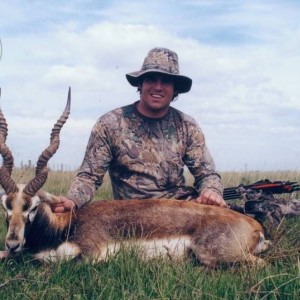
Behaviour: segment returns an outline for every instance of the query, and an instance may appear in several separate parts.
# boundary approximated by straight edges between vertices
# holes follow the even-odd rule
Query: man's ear
[[[173,97],[171,101],[174,102],[178,99],[178,96],[179,94],[177,90],[174,90],[173,95]]]
[[[143,80],[139,81],[137,91],[140,92],[141,92],[142,88],[142,85],[143,81],[141,81]]]

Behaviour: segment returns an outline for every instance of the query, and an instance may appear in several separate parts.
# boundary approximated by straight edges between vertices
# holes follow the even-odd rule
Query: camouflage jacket
[[[183,199],[196,198],[201,189],[210,187],[222,195],[223,189],[219,175],[216,173],[214,163],[205,143],[204,135],[194,119],[174,108],[170,107],[167,115],[159,119],[146,118],[138,112],[135,103],[124,107],[116,109],[102,116],[96,123],[93,129],[88,143],[83,162],[75,179],[72,183],[67,197],[74,200],[78,207],[94,198],[95,191],[102,183],[104,175],[108,169],[112,184],[114,199],[122,199],[170,198]],[[184,165],[188,168],[195,178],[194,187],[185,186]]]

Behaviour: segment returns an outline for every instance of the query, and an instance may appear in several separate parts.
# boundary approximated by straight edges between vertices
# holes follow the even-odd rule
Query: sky
[[[164,47],[174,50],[179,55],[180,73],[193,79],[193,86],[189,93],[183,94],[171,105],[194,117],[205,134],[206,142],[219,171],[256,171],[300,170],[300,17],[300,1],[254,0],[154,0],[150,1],[130,0],[51,0],[1,0],[0,17],[0,38],[1,42],[0,77],[1,96],[0,105],[7,120],[9,130],[7,144],[13,153],[16,165],[25,164],[30,160],[35,163],[39,155],[48,145],[52,127],[62,112],[66,103],[69,85],[72,91],[71,115],[62,130],[60,148],[48,164],[54,168],[61,165],[73,169],[80,167],[92,126],[100,116],[115,108],[132,103],[140,98],[136,89],[130,86],[125,77],[126,73],[139,70],[148,51],[155,47]]]

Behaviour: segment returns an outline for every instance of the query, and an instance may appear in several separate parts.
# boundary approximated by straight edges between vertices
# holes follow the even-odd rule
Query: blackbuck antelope
[[[39,158],[36,169],[36,176],[27,185],[16,185],[11,176],[13,165],[13,156],[5,143],[7,134],[7,123],[0,112],[0,151],[3,158],[3,164],[0,170],[0,183],[6,193],[2,196],[2,201],[6,214],[6,220],[8,228],[5,244],[6,250],[1,252],[2,258],[19,254],[24,250],[29,251],[34,254],[36,258],[46,261],[55,261],[80,257],[87,258],[94,262],[104,260],[116,253],[123,247],[137,247],[138,253],[141,257],[147,259],[162,256],[176,259],[182,257],[192,255],[204,265],[213,266],[219,263],[245,262],[260,263],[264,261],[254,255],[266,250],[268,243],[264,237],[262,227],[253,219],[229,209],[199,204],[192,202],[176,200],[111,200],[95,201],[77,210],[62,214],[53,214],[49,205],[58,201],[57,197],[40,190],[47,178],[47,162],[57,150],[59,145],[59,133],[69,114],[70,108],[70,90],[68,101],[64,112],[52,130],[50,146],[44,150]]]

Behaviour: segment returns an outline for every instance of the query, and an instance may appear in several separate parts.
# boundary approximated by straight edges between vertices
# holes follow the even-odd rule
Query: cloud
[[[64,127],[61,148],[51,161],[78,166],[81,162],[90,130],[100,115],[116,107],[131,103],[138,99],[138,93],[126,81],[125,74],[139,69],[147,52],[156,45],[173,49],[179,54],[181,73],[193,78],[193,87],[190,93],[180,96],[173,106],[191,115],[198,121],[203,130],[218,167],[222,169],[240,169],[246,167],[256,169],[271,169],[300,167],[293,157],[299,154],[299,114],[300,110],[298,76],[300,67],[298,14],[299,8],[298,2],[260,1],[214,1],[154,1],[150,2],[116,0],[107,2],[97,1],[73,1],[69,3],[34,1],[29,4],[15,0],[4,3],[0,13],[0,25],[3,30],[1,38],[3,46],[3,56],[0,62],[2,94],[1,105],[9,123],[9,142],[18,155],[17,162],[31,156],[37,157],[43,146],[47,144],[51,126],[64,108],[68,87],[72,86],[72,115]],[[293,145],[292,150],[285,147],[289,142]],[[74,155],[69,155],[70,148]],[[9,14],[10,18],[3,17]]]

